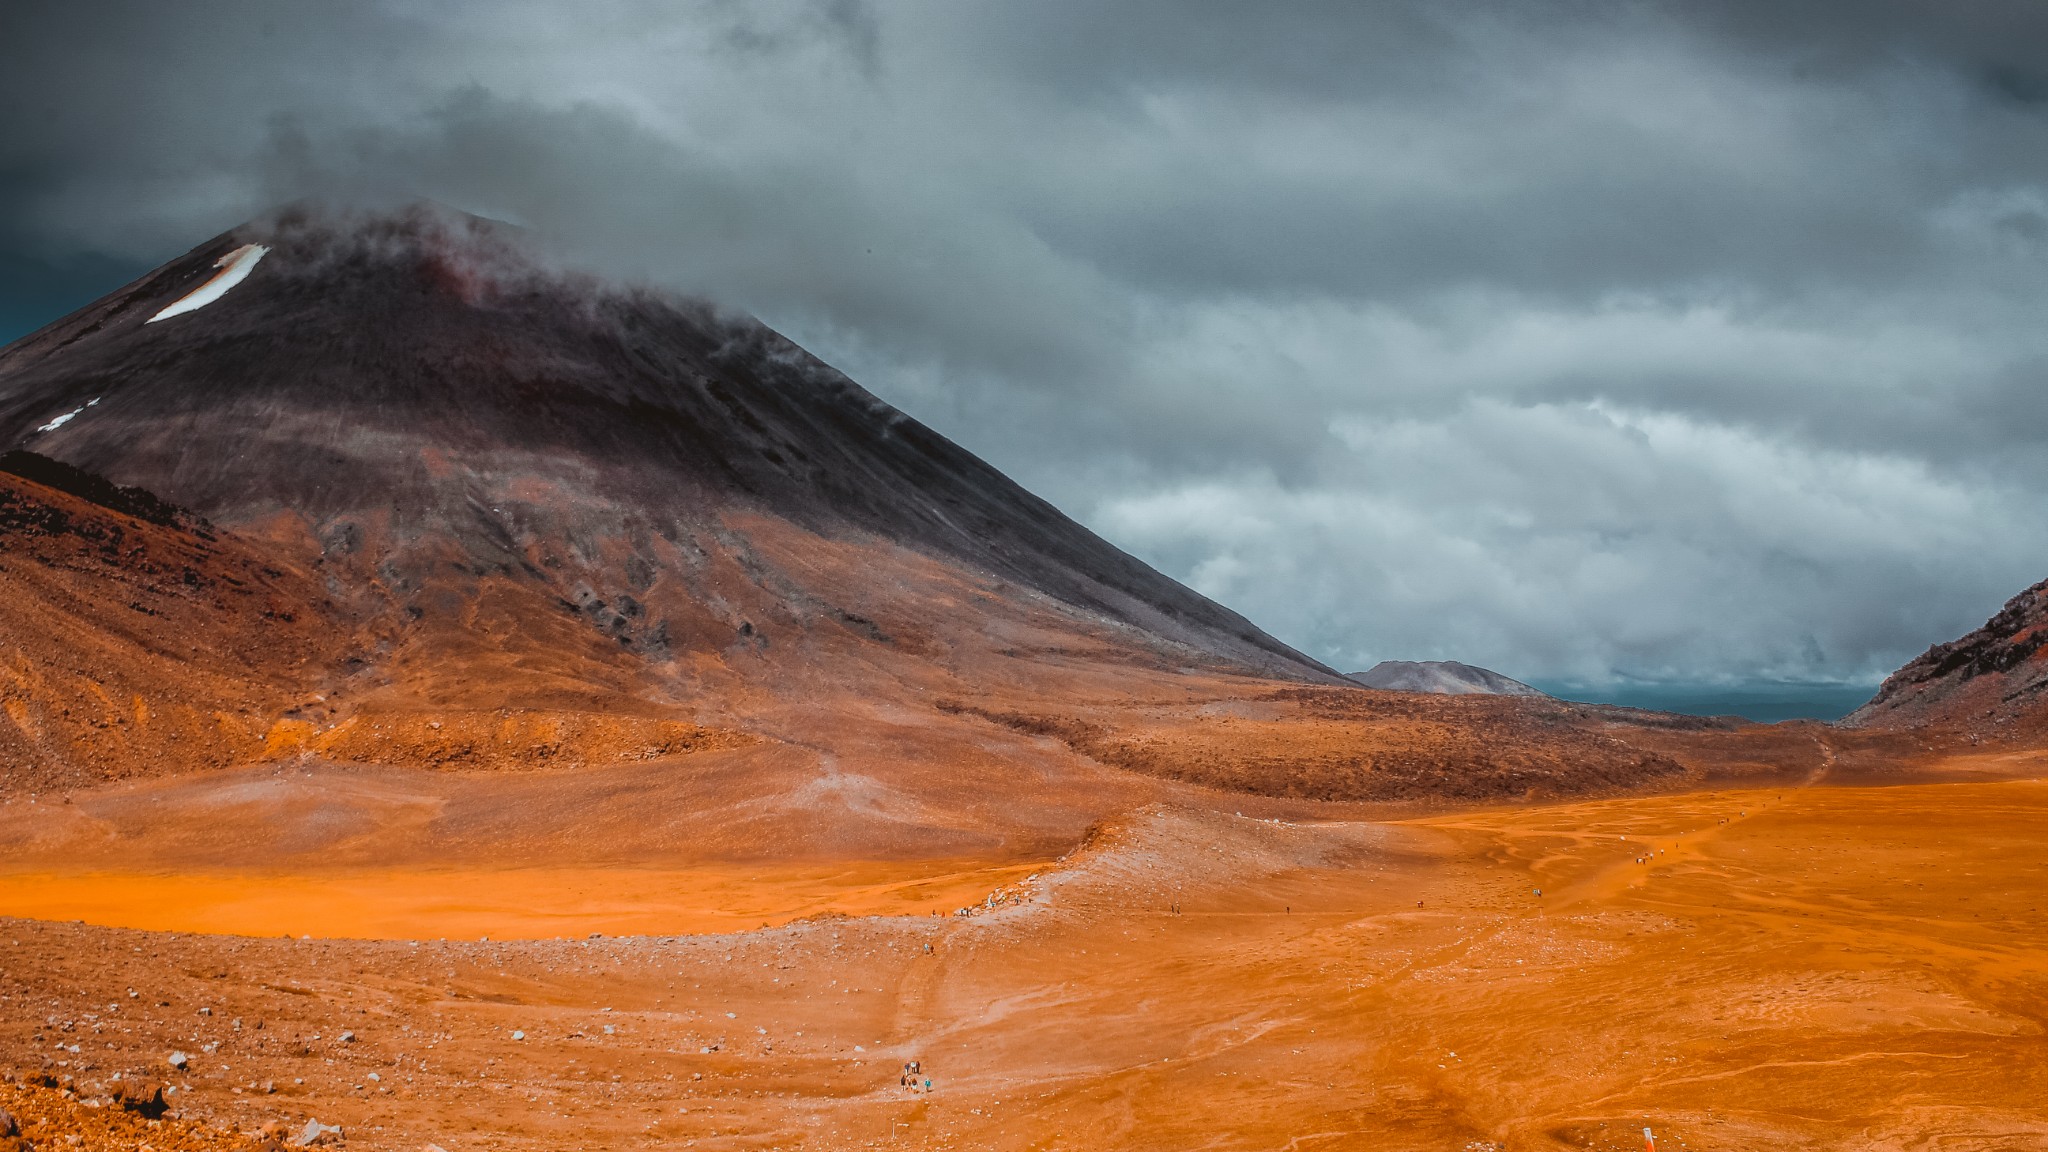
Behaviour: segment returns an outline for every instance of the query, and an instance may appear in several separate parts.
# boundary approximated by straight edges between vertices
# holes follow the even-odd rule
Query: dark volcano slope
[[[223,235],[110,296],[0,351],[0,448],[25,448],[150,492],[228,527],[295,515],[322,540],[347,550],[366,521],[382,525],[393,540],[453,539],[470,562],[504,571],[533,565],[515,541],[543,538],[559,549],[594,557],[598,538],[658,534],[672,543],[723,530],[734,516],[767,515],[832,538],[865,534],[1028,589],[1140,633],[1247,671],[1320,680],[1335,674],[1091,533],[983,462],[877,398],[765,326],[691,302],[542,271],[521,256],[512,229],[457,214],[420,209],[347,223],[295,210]],[[220,260],[252,242],[269,248],[244,279],[211,304],[154,322],[149,318],[214,276]]]
[[[1873,699],[1844,720],[1850,726],[1881,728],[1936,726],[1993,736],[2034,736],[2048,730],[2048,580],[2022,591],[1979,629],[1956,640],[1936,645],[1889,676]]]

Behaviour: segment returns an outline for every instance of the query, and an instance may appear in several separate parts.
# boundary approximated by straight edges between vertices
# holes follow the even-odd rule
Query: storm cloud
[[[2031,3],[857,3],[805,4],[9,4],[0,19],[0,310],[19,330],[280,201],[433,199],[528,226],[576,262],[749,309],[1117,542],[1332,664],[1453,657],[1549,684],[1871,682],[1929,644],[1971,628],[2048,565],[2048,10]]]

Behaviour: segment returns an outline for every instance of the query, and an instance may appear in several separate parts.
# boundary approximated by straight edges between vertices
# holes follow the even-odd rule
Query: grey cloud
[[[837,328],[885,335],[898,355],[924,355],[1015,372],[1074,373],[1082,363],[1112,362],[1117,350],[1106,341],[1084,346],[1123,305],[1083,266],[1066,263],[1002,221],[948,198],[884,196],[783,157],[730,157],[670,140],[611,108],[586,103],[560,108],[504,99],[477,85],[453,93],[402,126],[327,126],[312,122],[281,122],[261,158],[269,198],[334,197],[376,199],[426,194],[531,227],[579,261],[766,312],[794,306]]]

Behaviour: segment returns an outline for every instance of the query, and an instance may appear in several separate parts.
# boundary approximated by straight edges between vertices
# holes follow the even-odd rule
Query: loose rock
[[[154,1080],[139,1078],[125,1079],[115,1084],[111,1094],[113,1101],[121,1108],[150,1119],[161,1118],[167,1109],[162,1085]]]

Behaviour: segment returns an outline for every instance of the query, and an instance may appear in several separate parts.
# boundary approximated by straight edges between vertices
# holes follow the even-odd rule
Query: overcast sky
[[[1451,657],[1548,683],[1870,682],[1935,641],[1969,630],[2048,567],[2048,6],[2030,2],[1652,3],[857,3],[10,3],[0,7],[0,337],[11,337],[285,198],[425,196],[534,227],[589,263],[747,308],[1115,541],[1334,665]]]

